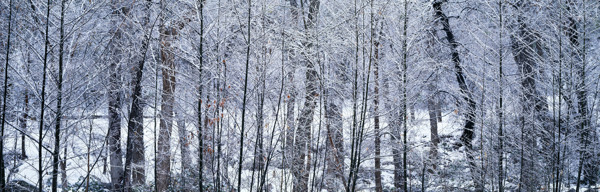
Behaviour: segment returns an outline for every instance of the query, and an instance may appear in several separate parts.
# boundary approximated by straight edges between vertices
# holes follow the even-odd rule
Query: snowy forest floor
[[[426,110],[416,110],[414,118],[409,121],[408,127],[409,191],[470,191],[474,189],[472,179],[473,174],[469,168],[463,148],[455,149],[455,144],[459,139],[462,129],[462,122],[460,114],[455,111],[444,110],[443,121],[438,123],[438,132],[441,140],[438,151],[438,158],[435,170],[430,168],[430,132],[429,117]],[[85,178],[89,168],[91,172],[90,181],[100,185],[107,185],[110,181],[107,158],[103,158],[108,155],[104,139],[106,135],[107,119],[91,119],[86,122],[68,122],[73,129],[66,133],[67,159],[67,176],[69,188],[73,190],[85,188]],[[22,180],[34,186],[37,181],[38,145],[31,138],[38,138],[37,134],[32,134],[26,140],[26,151],[28,158],[23,160],[18,159],[21,135],[12,134],[6,137],[8,159],[9,180],[15,181]],[[372,154],[364,157],[360,167],[359,179],[357,189],[361,191],[371,191],[375,190],[374,176],[373,137],[367,136],[364,142],[362,154]],[[292,185],[292,176],[288,169],[281,169],[280,154],[275,154],[268,171],[266,187],[268,191],[291,191]],[[391,146],[390,132],[384,120],[382,126],[382,167],[383,185],[385,191],[393,191],[393,160]],[[148,184],[152,185],[154,181],[154,146],[155,122],[152,118],[144,118],[145,136],[146,175]],[[243,191],[249,191],[251,180],[256,176],[250,168],[252,164],[252,138],[250,136],[244,158],[244,168],[242,172]],[[482,147],[480,143],[481,129],[476,129],[476,138],[473,142],[476,151],[484,151],[483,154],[474,154],[477,166],[486,165],[496,163],[489,162],[484,150],[477,150]],[[181,155],[179,151],[179,144],[172,145],[172,169],[174,177],[181,175]],[[322,172],[322,162],[318,162],[315,170],[318,177],[313,179],[313,173],[309,179],[309,186],[313,186],[312,191],[318,191],[324,182],[319,176]],[[48,150],[44,150],[43,164],[45,173],[46,184],[50,185],[51,154]],[[230,159],[227,174],[230,184],[237,183],[237,160]],[[518,175],[508,174],[506,185],[507,190],[517,189]],[[365,124],[366,134],[373,134],[373,124],[370,122]],[[44,138],[44,146],[50,150],[52,141]],[[127,132],[123,127],[122,132],[122,141],[124,145]],[[228,151],[226,144],[223,149],[231,153],[239,146],[232,146]],[[177,131],[173,131],[172,142],[177,142]],[[345,109],[343,118],[349,118],[349,109]],[[493,183],[485,183],[487,189],[494,189]],[[324,158],[325,152],[319,152],[316,158]],[[190,123],[186,128],[194,131],[194,125]],[[317,136],[317,126],[313,126],[313,135]],[[344,129],[344,135],[350,135],[350,129]],[[28,129],[37,128],[38,124],[31,124]],[[49,137],[50,132],[48,127],[45,132],[45,137]],[[256,190],[257,179],[254,178],[253,190]],[[350,160],[345,158],[346,167],[350,164]],[[350,141],[346,140],[345,147],[350,146]],[[191,148],[197,152],[197,144]],[[484,181],[493,181],[497,178],[491,178]],[[146,111],[146,115],[151,115],[152,111]],[[89,135],[91,129],[91,138],[82,136]],[[575,185],[571,184],[570,190],[574,189]],[[276,129],[275,136],[280,133]]]

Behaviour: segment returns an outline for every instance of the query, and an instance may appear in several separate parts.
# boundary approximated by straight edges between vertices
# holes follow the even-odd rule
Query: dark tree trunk
[[[44,39],[45,44],[44,53],[42,82],[42,86],[40,106],[40,115],[38,145],[38,185],[37,183],[39,192],[43,192],[43,168],[42,164],[43,160],[42,152],[43,144],[43,131],[44,123],[45,101],[46,75],[47,73],[46,71],[47,67],[49,50],[48,51],[49,45],[49,28],[50,6],[50,0],[48,0],[47,3],[45,31],[45,41]]]
[[[577,82],[575,87],[576,91],[578,110],[578,125],[580,141],[580,146],[584,146],[580,151],[580,156],[577,179],[576,186],[576,191],[579,191],[580,187],[580,183],[591,185],[597,184],[599,168],[594,162],[593,150],[587,148],[591,145],[591,140],[590,135],[595,136],[595,130],[591,128],[590,119],[588,112],[588,103],[587,99],[588,95],[586,84],[586,66],[585,23],[585,13],[584,11],[583,32],[579,32],[577,22],[573,15],[579,14],[571,11],[576,9],[575,4],[572,0],[567,0],[568,21],[568,26],[566,31],[572,50],[571,54],[573,61],[573,66],[576,66],[576,70],[578,82]],[[583,34],[583,47],[581,47],[580,38],[579,34]],[[583,179],[580,178],[583,173]]]
[[[475,123],[475,117],[476,103],[472,95],[471,91],[467,85],[457,48],[458,44],[452,31],[449,22],[448,18],[445,14],[442,9],[442,1],[433,1],[433,8],[435,12],[435,16],[437,20],[442,26],[442,30],[445,32],[447,40],[451,50],[451,59],[454,64],[454,68],[457,81],[459,85],[461,95],[463,99],[466,104],[465,121],[466,121],[460,138],[461,142],[457,146],[465,146],[467,150],[467,157],[472,171],[475,167],[474,159],[472,153],[472,141],[474,137],[473,131]],[[474,178],[474,183],[478,183],[483,182]]]
[[[6,179],[5,181],[5,177],[4,152],[4,131],[6,119],[6,105],[8,93],[8,68],[10,49],[11,21],[12,23],[12,0],[9,0],[9,7],[8,32],[8,36],[5,62],[4,71],[4,80],[3,93],[2,114],[2,118],[0,134],[0,190],[4,191]]]
[[[202,192],[204,191],[203,180],[203,160],[204,162],[203,156],[204,144],[203,140],[202,119],[202,96],[203,86],[202,82],[204,54],[203,44],[204,36],[204,16],[203,12],[205,0],[198,0],[199,7],[199,11],[200,31],[200,35],[199,33],[200,39],[198,49],[199,56],[198,61],[199,59],[198,76],[198,94],[197,109],[196,114],[197,112],[197,121],[198,143],[199,147],[198,156],[198,173],[199,177],[198,181],[199,191]]]
[[[143,137],[143,122],[142,89],[143,72],[148,46],[151,35],[148,30],[151,2],[147,0],[145,11],[149,14],[143,18],[144,35],[140,51],[141,51],[135,71],[135,78],[132,102],[128,124],[127,149],[125,167],[125,176],[124,183],[127,191],[130,191],[132,186],[142,186],[145,182],[145,163],[144,150],[145,152]]]
[[[503,61],[503,55],[504,51],[502,43],[500,43],[500,47],[498,51],[499,59],[499,88],[498,111],[498,121],[499,119],[498,127],[498,192],[504,192],[504,129],[503,131],[504,125],[504,108],[503,97],[504,89],[503,84],[504,86]],[[504,26],[503,19],[503,5],[501,0],[499,3],[499,20],[500,24],[499,41],[502,42],[503,33]]]
[[[379,192],[383,191],[382,181],[381,160],[381,139],[380,126],[379,103],[380,102],[379,89],[380,89],[379,84],[380,77],[379,76],[379,50],[380,46],[379,37],[375,31],[376,27],[372,27],[372,35],[377,37],[371,37],[375,40],[373,44],[374,48],[374,58],[373,58],[375,82],[374,91],[373,109],[374,113],[374,134],[375,156],[374,160],[375,174],[374,172],[376,186],[375,191]],[[375,25],[378,23],[376,19],[371,25]]]
[[[242,172],[243,156],[245,129],[245,125],[246,103],[247,96],[248,78],[248,73],[250,58],[251,36],[251,15],[252,5],[251,0],[248,0],[248,6],[247,29],[247,38],[246,51],[245,72],[244,83],[243,96],[242,105],[241,128],[240,136],[239,151],[238,166],[237,185],[237,190],[241,192],[241,182],[242,178],[241,176]]]
[[[472,97],[472,93],[467,86],[460,58],[457,50],[458,44],[450,28],[448,17],[443,13],[440,0],[433,3],[433,7],[435,11],[435,15],[438,20],[443,26],[442,30],[446,33],[446,38],[448,42],[451,49],[452,62],[454,63],[455,72],[462,96],[467,105],[467,109],[465,115],[466,122],[462,133],[461,138],[462,145],[466,146],[469,150],[473,148],[471,143],[474,136],[473,132],[475,117],[474,113],[476,104]]]
[[[57,192],[60,158],[60,136],[62,116],[62,91],[63,75],[64,37],[64,33],[65,1],[67,0],[61,0],[60,24],[60,28],[59,51],[59,58],[57,90],[57,103],[56,116],[54,138],[54,144],[53,161],[52,183],[51,187],[53,192]]]
[[[26,139],[25,133],[27,130],[27,119],[29,118],[28,114],[29,108],[29,96],[28,91],[24,90],[23,93],[23,111],[19,120],[20,122],[20,127],[22,132],[21,135],[21,159],[27,159],[26,151],[25,147]]]

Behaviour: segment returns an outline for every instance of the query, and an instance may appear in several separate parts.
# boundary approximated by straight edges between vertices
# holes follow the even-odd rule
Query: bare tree
[[[435,16],[438,22],[442,25],[442,30],[446,33],[446,38],[451,49],[451,58],[454,65],[454,71],[458,83],[460,88],[460,92],[464,101],[467,105],[465,116],[465,123],[462,134],[460,138],[461,142],[458,146],[465,146],[467,150],[467,157],[471,167],[474,168],[475,166],[471,152],[473,150],[472,145],[472,141],[474,137],[473,132],[474,127],[475,123],[475,117],[476,103],[473,98],[472,93],[468,86],[467,86],[463,68],[461,65],[461,60],[457,48],[459,44],[456,40],[454,35],[450,27],[448,18],[442,9],[442,1],[433,1],[433,8],[435,12]],[[474,183],[479,184],[482,182],[474,178]]]
[[[112,1],[112,24],[114,36],[110,43],[112,53],[109,68],[109,88],[108,93],[109,101],[108,105],[109,125],[109,134],[108,141],[110,157],[110,170],[112,190],[121,190],[123,187],[123,168],[121,142],[121,92],[119,67],[123,57],[123,50],[117,45],[123,45],[123,28],[125,24],[124,16],[128,14],[129,9],[120,3],[120,1]]]
[[[67,0],[61,0],[60,25],[59,53],[58,79],[57,86],[57,101],[56,116],[54,138],[54,148],[53,157],[52,187],[52,191],[55,192],[57,191],[58,181],[58,168],[60,160],[59,161],[60,151],[60,136],[62,113],[62,93],[64,56],[64,33],[65,1]]]
[[[146,56],[151,34],[149,30],[149,17],[151,12],[150,10],[151,2],[147,0],[145,12],[147,12],[147,16],[144,17],[142,27],[143,27],[144,35],[142,42],[141,51],[142,52],[140,56],[136,67],[134,88],[132,101],[128,124],[127,149],[126,156],[124,180],[125,189],[129,191],[133,187],[143,185],[145,182],[145,165],[143,131],[143,110],[141,93],[142,95],[142,81],[144,65],[146,61]]]
[[[4,155],[4,134],[6,118],[6,105],[8,93],[8,69],[10,50],[10,42],[12,15],[12,0],[9,0],[9,12],[8,27],[7,31],[8,31],[6,55],[5,59],[4,74],[3,98],[2,109],[2,118],[0,134],[0,186],[0,190],[4,191],[6,186],[5,174]]]

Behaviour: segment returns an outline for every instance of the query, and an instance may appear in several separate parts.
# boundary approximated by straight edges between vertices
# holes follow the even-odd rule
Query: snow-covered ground
[[[84,180],[86,176],[89,164],[93,181],[110,182],[109,170],[105,170],[105,162],[103,158],[98,158],[100,153],[108,155],[104,141],[108,123],[106,119],[94,119],[86,121],[72,122],[66,119],[65,123],[68,127],[63,143],[67,145],[67,177],[70,186],[75,189],[80,185],[85,186]],[[441,139],[439,146],[435,174],[430,173],[426,174],[424,186],[427,191],[467,191],[472,189],[473,185],[464,150],[454,148],[454,143],[457,142],[462,130],[461,114],[451,110],[446,110],[442,113],[443,121],[438,123],[438,132]],[[420,191],[422,186],[423,163],[429,160],[430,150],[430,134],[429,117],[426,111],[417,109],[414,120],[409,120],[408,133],[409,185],[413,191]],[[31,139],[26,139],[26,150],[28,158],[18,163],[18,169],[9,169],[9,180],[23,180],[32,184],[37,183],[38,147]],[[358,190],[363,191],[373,191],[375,186],[373,174],[374,166],[372,137],[365,137],[370,138],[364,141],[362,154],[364,154],[360,167],[362,171],[358,184]],[[273,191],[289,191],[292,187],[292,176],[288,169],[279,168],[280,154],[276,154],[269,168],[265,187]],[[393,182],[392,145],[385,117],[382,117],[382,173],[384,189],[393,190]],[[154,154],[155,128],[154,119],[144,118],[144,124],[145,130],[146,182],[150,184],[154,183]],[[253,131],[249,131],[245,148],[244,159],[244,168],[242,174],[243,191],[250,191],[250,181],[254,179],[253,190],[256,190],[258,180],[250,168],[252,161],[252,155]],[[172,150],[172,170],[175,176],[180,173],[181,159],[179,150],[177,127],[173,127],[171,142]],[[44,178],[45,188],[49,188],[51,175],[51,154],[45,150],[43,154]],[[346,146],[350,146],[350,131],[351,113],[350,109],[344,109],[344,135]],[[6,137],[7,149],[20,151],[20,135],[11,134]],[[239,146],[239,141],[229,141],[231,146],[224,145],[223,150],[229,150],[231,160],[237,161],[237,152],[233,153]],[[230,163],[227,174],[232,185],[237,183],[237,163]],[[50,131],[45,131],[44,144],[48,149],[52,149],[53,143],[53,136]],[[365,135],[373,134],[373,121],[365,123]],[[126,124],[123,120],[122,139],[124,153],[127,135]],[[316,113],[313,129],[313,137],[317,137],[318,119],[320,114]],[[317,167],[315,181],[317,185],[321,183],[322,168]],[[196,152],[198,143],[192,142],[190,149]],[[187,123],[188,131],[195,129],[193,123]],[[30,124],[29,129],[37,130],[38,124]],[[32,131],[31,138],[38,138],[37,131]],[[309,186],[313,185],[313,174],[310,174]],[[347,155],[345,161],[347,169],[350,161]],[[514,187],[513,183],[507,182],[507,188]],[[271,131],[272,127],[267,126],[266,133]],[[146,115],[152,115],[153,111],[146,111]],[[90,128],[93,134],[90,141],[89,134]],[[10,161],[8,168],[12,167],[14,161]],[[320,153],[317,158],[327,155]],[[516,176],[507,175],[507,179]],[[274,135],[279,135],[277,128]],[[275,120],[267,118],[267,122]],[[320,137],[324,137],[324,129]],[[88,150],[91,154],[88,160]],[[475,155],[479,160],[481,155]],[[197,162],[194,156],[192,162]],[[349,148],[345,152],[349,154]],[[431,166],[431,162],[426,165]]]

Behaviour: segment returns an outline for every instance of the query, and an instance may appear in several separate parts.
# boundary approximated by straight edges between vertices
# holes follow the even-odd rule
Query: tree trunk
[[[376,186],[375,191],[379,192],[383,191],[382,181],[381,160],[381,145],[380,126],[379,103],[380,99],[379,92],[379,79],[379,47],[380,43],[378,37],[379,39],[379,35],[375,31],[375,27],[372,26],[372,35],[377,37],[371,37],[375,40],[373,45],[374,47],[374,58],[373,58],[375,82],[374,91],[373,109],[374,113],[374,134],[375,155],[374,160],[375,174],[374,172]],[[377,19],[374,21],[372,21],[372,25],[377,25]]]
[[[576,191],[579,191],[581,182],[588,185],[595,185],[598,179],[598,174],[599,167],[594,162],[593,150],[587,149],[591,144],[591,140],[590,135],[595,135],[595,130],[590,128],[590,118],[588,114],[588,103],[587,98],[588,94],[586,84],[586,41],[585,37],[586,33],[586,20],[585,9],[583,13],[583,33],[578,30],[577,22],[573,16],[579,13],[573,13],[572,10],[576,10],[575,3],[571,0],[567,0],[568,22],[568,26],[566,31],[572,50],[571,55],[573,59],[573,66],[576,66],[576,70],[578,81],[575,86],[578,106],[578,125],[580,141],[579,142],[583,147],[580,151],[580,156],[577,179],[576,186]],[[579,34],[582,34],[583,43],[583,47],[581,47]],[[583,180],[580,178],[583,173]]]
[[[407,62],[408,52],[407,43],[408,35],[407,37],[408,17],[408,1],[404,1],[404,15],[403,30],[402,51],[402,78],[401,76],[402,84],[402,108],[400,113],[403,130],[402,138],[403,140],[402,148],[403,146],[402,165],[402,176],[394,177],[400,181],[399,188],[401,187],[404,192],[408,192],[408,179],[407,168],[408,170],[407,157],[408,150],[407,141],[407,131],[408,115],[407,104],[408,100],[407,95],[407,82],[408,84],[407,75]]]
[[[246,55],[245,70],[244,85],[242,105],[241,128],[240,136],[239,153],[238,165],[237,190],[241,192],[241,179],[243,159],[244,140],[245,128],[246,101],[247,96],[248,78],[248,73],[250,58],[251,36],[251,15],[252,5],[251,0],[248,0],[248,6],[247,29],[247,35]]]
[[[327,120],[327,135],[326,142],[331,152],[326,157],[326,184],[328,191],[334,191],[342,188],[345,182],[344,175],[344,154],[342,109],[340,107],[343,103],[344,98],[342,92],[343,85],[342,84],[342,78],[343,70],[339,64],[335,64],[332,68],[332,73],[335,79],[327,92],[328,101],[328,105],[325,117]]]
[[[287,58],[289,62],[289,70],[286,77],[288,84],[286,91],[287,96],[286,103],[287,105],[285,133],[286,136],[285,141],[285,146],[284,153],[286,153],[284,157],[284,163],[286,167],[293,168],[294,150],[294,141],[296,128],[295,121],[295,110],[296,96],[297,94],[294,79],[294,74],[296,70],[296,66],[298,61],[297,52],[295,49],[286,49],[288,56]],[[298,6],[296,0],[290,0],[292,21],[292,29],[296,29],[298,26],[298,17],[299,19]],[[294,35],[289,35],[290,41],[293,42],[297,39]]]
[[[130,111],[128,125],[127,148],[125,167],[125,176],[124,183],[127,191],[132,190],[131,187],[143,185],[145,182],[145,163],[144,150],[145,152],[143,137],[143,121],[142,90],[143,70],[151,34],[147,33],[149,21],[151,1],[147,0],[145,11],[148,15],[143,18],[143,31],[144,35],[140,51],[142,52],[138,59],[135,75],[135,79],[131,109]]]
[[[160,39],[161,43],[161,61],[163,66],[162,69],[162,87],[160,119],[160,127],[157,146],[158,152],[156,159],[157,169],[156,182],[158,191],[166,191],[170,183],[171,162],[170,141],[173,123],[174,110],[173,112],[174,104],[174,95],[176,82],[175,73],[175,68],[173,48],[171,46],[172,41],[177,32],[178,29],[170,27],[166,28],[162,26]]]
[[[457,146],[465,146],[467,150],[467,158],[472,171],[475,167],[474,159],[472,153],[472,141],[474,137],[473,131],[475,123],[475,117],[476,103],[473,98],[471,90],[468,88],[461,63],[461,62],[457,48],[458,44],[450,27],[448,18],[445,14],[442,9],[442,1],[433,1],[433,8],[435,12],[435,16],[438,21],[442,24],[442,30],[445,32],[447,40],[451,50],[451,59],[454,64],[455,73],[458,84],[459,84],[460,92],[464,101],[467,105],[465,115],[465,124],[460,138],[461,142]],[[480,183],[483,181],[480,181],[474,177],[474,183]]]
[[[261,66],[257,66],[257,74],[261,74],[257,82],[259,82],[258,88],[259,90],[257,94],[257,99],[258,105],[256,114],[257,122],[257,127],[255,149],[256,153],[255,154],[255,164],[253,165],[256,170],[262,170],[264,163],[265,154],[264,153],[263,139],[264,133],[263,135],[264,123],[264,109],[265,91],[266,69],[266,63]],[[263,47],[263,51],[267,49]],[[267,55],[264,52],[263,55]]]
[[[183,120],[182,114],[177,114],[182,118],[178,120],[177,123],[179,139],[180,150],[181,156],[181,161],[182,179],[183,191],[189,191],[187,181],[187,177],[189,173],[190,163],[191,165],[190,157],[191,159],[189,152],[190,152],[189,148],[190,142],[188,138],[188,133],[186,129],[186,122],[184,118]]]
[[[438,147],[438,145],[440,141],[438,133],[438,124],[436,106],[438,105],[435,101],[435,95],[432,94],[427,100],[427,105],[429,117],[430,131],[431,146],[430,151],[430,162],[433,170],[429,171],[432,172],[436,169],[437,165]],[[433,84],[436,82],[432,82],[429,86],[429,89],[431,93],[435,93],[435,88]]]
[[[499,16],[500,30],[499,35],[500,47],[498,51],[499,59],[499,88],[498,111],[498,121],[499,119],[498,128],[498,192],[504,192],[504,131],[504,108],[503,97],[504,89],[503,84],[504,86],[503,61],[503,55],[504,51],[502,41],[504,25],[503,22],[503,5],[501,0],[499,3]]]
[[[24,160],[28,158],[26,154],[26,145],[25,147],[26,142],[26,138],[25,133],[27,130],[27,119],[29,118],[28,114],[29,108],[29,93],[27,90],[23,90],[23,104],[24,106],[23,111],[19,120],[20,122],[20,127],[22,132],[21,135],[21,156],[20,158]]]
[[[111,186],[113,191],[121,190],[123,186],[123,168],[121,142],[121,90],[121,85],[119,67],[123,52],[117,44],[123,41],[123,33],[120,22],[124,21],[123,16],[127,14],[128,8],[120,6],[117,1],[112,1],[113,9],[112,15],[113,19],[114,35],[110,48],[112,52],[111,62],[109,66],[109,82],[108,99],[109,131],[108,129],[109,134],[108,141],[110,157],[110,168]]]
[[[294,187],[293,191],[298,192],[308,191],[308,179],[310,171],[310,160],[306,160],[306,158],[311,156],[309,155],[310,149],[311,126],[313,119],[314,112],[316,107],[318,97],[317,86],[317,79],[318,75],[316,70],[314,61],[309,58],[315,58],[313,47],[313,40],[315,40],[315,33],[314,33],[318,11],[319,11],[319,0],[311,0],[309,5],[308,22],[305,31],[307,38],[303,43],[306,47],[307,51],[303,55],[304,59],[303,61],[306,65],[306,77],[305,86],[306,84],[305,102],[298,119],[299,126],[296,130],[296,143],[293,145],[297,154],[294,161],[294,166],[296,167],[293,173],[294,177]]]
[[[202,192],[204,191],[203,180],[203,154],[204,144],[203,140],[202,119],[202,96],[203,86],[202,82],[204,54],[203,44],[204,36],[204,16],[203,12],[204,6],[204,0],[198,0],[199,8],[198,20],[200,21],[200,35],[199,33],[200,38],[198,50],[199,54],[198,81],[198,91],[197,112],[196,110],[197,116],[197,121],[198,143],[199,147],[198,156],[198,173],[199,177],[198,181],[199,191]]]
[[[43,160],[42,152],[43,144],[43,130],[44,124],[45,100],[45,95],[47,67],[49,50],[48,51],[49,45],[49,29],[50,7],[50,0],[48,0],[47,3],[46,18],[45,40],[44,39],[45,44],[44,53],[42,82],[42,86],[40,106],[40,116],[38,142],[38,185],[37,183],[39,192],[43,192],[43,168],[42,164]]]
[[[395,96],[390,95],[391,91],[390,83],[391,85],[392,81],[388,78],[384,78],[384,86],[385,106],[385,111],[391,111],[386,119],[388,120],[388,128],[391,133],[391,137],[390,145],[392,152],[393,176],[393,184],[396,189],[402,189],[402,155],[399,144],[401,136],[400,132],[401,118],[398,112],[393,112],[395,108],[394,105],[397,101]],[[399,73],[397,70],[393,73]]]
[[[5,176],[4,153],[4,131],[6,119],[6,105],[8,93],[8,68],[10,49],[11,21],[12,23],[12,0],[9,0],[9,9],[8,32],[8,36],[5,62],[4,71],[4,80],[3,93],[2,114],[2,118],[0,134],[0,188],[3,192],[6,185],[5,186],[6,179],[5,181]]]
[[[60,28],[59,51],[59,58],[57,90],[57,103],[56,116],[54,138],[54,148],[53,157],[52,187],[52,192],[57,192],[58,180],[59,169],[60,159],[59,161],[60,153],[60,137],[62,114],[62,91],[63,75],[64,37],[64,33],[65,1],[67,0],[61,0],[60,24]]]
[[[67,157],[67,147],[66,143],[63,147],[63,152],[64,154],[62,159],[60,162],[60,166],[62,190],[67,192],[67,188],[69,188],[68,184],[67,171],[67,161],[66,163]]]

